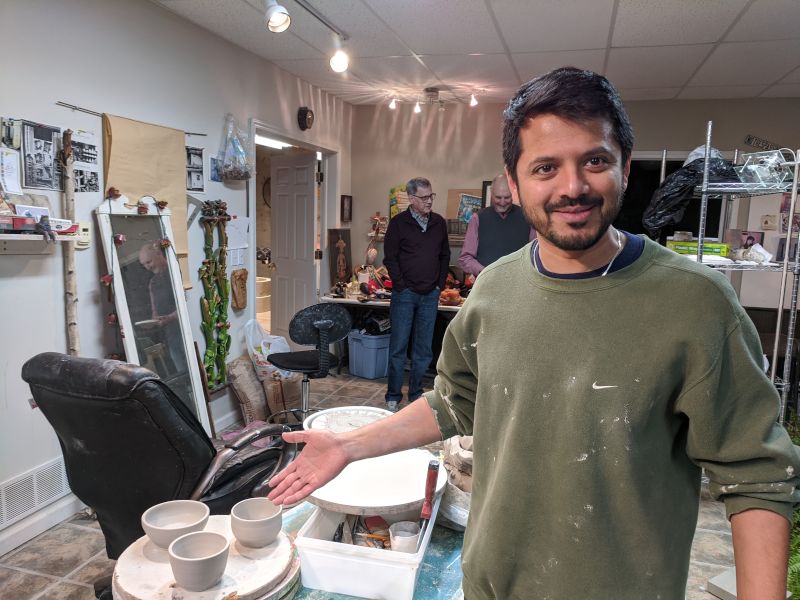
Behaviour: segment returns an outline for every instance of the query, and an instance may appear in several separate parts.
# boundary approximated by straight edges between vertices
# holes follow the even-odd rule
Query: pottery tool
[[[417,548],[418,550],[423,537],[423,532],[431,517],[433,504],[433,498],[436,490],[439,471],[439,464],[438,460],[430,460],[428,466],[425,488],[425,495],[420,515],[420,532]]]

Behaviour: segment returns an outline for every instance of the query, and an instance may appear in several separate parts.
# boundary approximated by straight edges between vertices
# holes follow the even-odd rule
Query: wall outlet
[[[75,249],[86,249],[90,247],[91,243],[91,223],[84,222],[80,222],[78,229],[78,237],[75,243]]]
[[[767,214],[765,215],[761,215],[760,220],[760,225],[762,230],[777,230],[778,222],[778,216],[773,214]]]

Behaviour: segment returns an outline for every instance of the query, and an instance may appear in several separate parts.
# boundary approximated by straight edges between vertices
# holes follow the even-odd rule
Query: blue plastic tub
[[[374,379],[386,377],[388,369],[389,343],[390,334],[380,335],[371,335],[363,334],[356,330],[351,330],[348,336],[349,350],[349,370],[351,375],[367,379]]]

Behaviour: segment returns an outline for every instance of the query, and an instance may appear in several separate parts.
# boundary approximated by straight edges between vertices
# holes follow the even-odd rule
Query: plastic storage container
[[[300,561],[302,585],[308,588],[372,599],[391,600],[412,600],[420,566],[429,543],[442,495],[438,494],[435,500],[430,521],[425,527],[419,550],[415,554],[350,545],[331,541],[338,526],[344,519],[345,515],[317,507],[298,533],[295,542]],[[418,519],[418,512],[414,515],[383,516],[390,524],[400,520]]]
[[[356,330],[351,330],[348,337],[349,349],[349,370],[351,375],[368,379],[374,379],[385,377],[388,371],[389,343],[390,334],[380,335],[365,335]]]

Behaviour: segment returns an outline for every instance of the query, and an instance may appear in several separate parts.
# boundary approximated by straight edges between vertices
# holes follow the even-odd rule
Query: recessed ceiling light
[[[288,147],[292,147],[292,145],[284,142],[263,136],[259,135],[255,135],[255,144],[276,149],[281,150]]]
[[[421,108],[419,101],[417,101],[413,110],[414,113],[420,113],[422,109]]]
[[[392,99],[389,104],[389,109],[394,110],[396,109],[397,105],[396,98],[392,98]]]
[[[473,107],[478,105],[478,102],[474,94],[472,94],[471,97],[469,104],[472,108]]]

